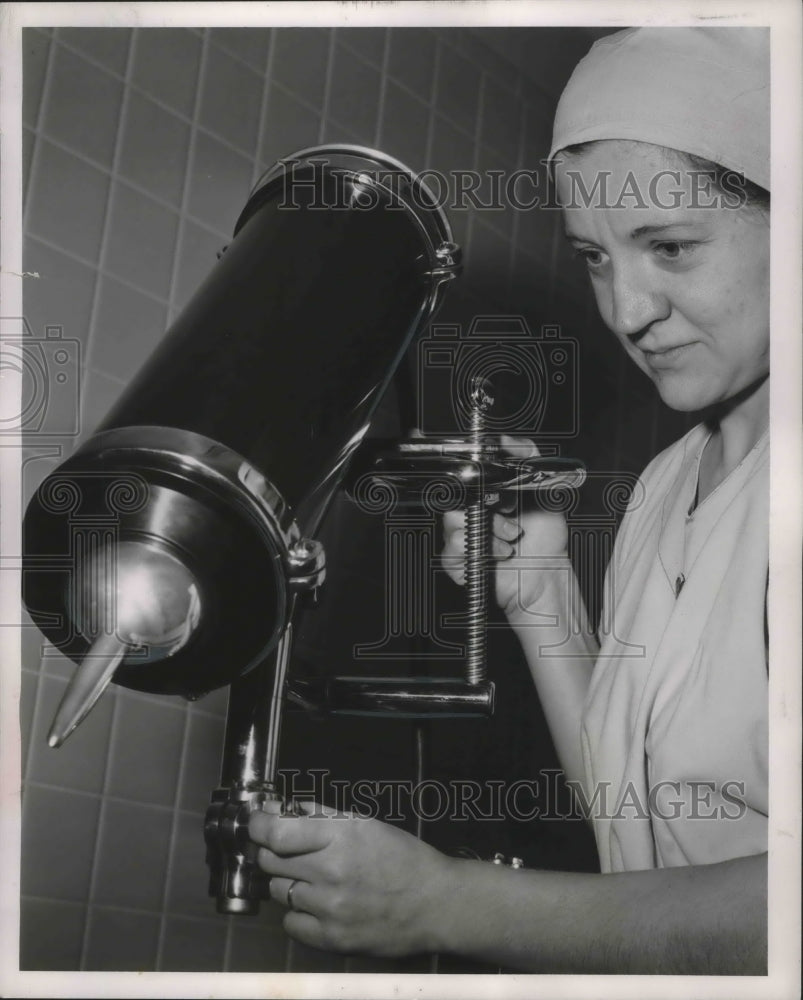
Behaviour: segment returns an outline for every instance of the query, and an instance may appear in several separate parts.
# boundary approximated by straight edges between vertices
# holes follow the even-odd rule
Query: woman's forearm
[[[539,572],[539,587],[526,606],[518,603],[506,609],[507,618],[522,647],[541,702],[558,756],[567,778],[582,783],[584,779],[580,732],[582,709],[599,647],[589,623],[587,613],[574,572],[567,557],[561,567]]]
[[[531,972],[756,975],[766,974],[767,948],[767,855],[758,855],[710,865],[600,875],[506,869],[483,862],[449,860],[450,872],[439,884],[438,903],[431,911],[430,941],[434,950],[472,957]]]

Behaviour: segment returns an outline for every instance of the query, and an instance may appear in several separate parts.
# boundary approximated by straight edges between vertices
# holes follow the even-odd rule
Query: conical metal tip
[[[111,680],[129,647],[145,647],[163,657],[182,647],[193,633],[201,613],[198,588],[191,573],[178,558],[166,551],[139,541],[124,541],[102,550],[86,562],[76,577],[76,625],[93,643],[72,678],[56,713],[48,738],[49,747],[59,747],[92,708]],[[97,625],[114,623],[114,634],[98,633]]]
[[[128,646],[117,637],[106,635],[96,639],[70,681],[57,710],[48,735],[48,745],[52,748],[59,747],[87,715],[110,682],[115,671],[125,655]]]

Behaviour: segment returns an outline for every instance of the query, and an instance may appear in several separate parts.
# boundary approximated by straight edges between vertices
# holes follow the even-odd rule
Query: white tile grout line
[[[225,39],[221,39],[219,35],[210,35],[210,44],[215,48],[223,52],[230,57],[240,65],[249,69],[253,74],[260,75],[263,73],[263,69],[258,69],[231,47],[227,45]],[[260,28],[255,28],[250,30],[257,31],[261,31],[272,34],[275,28],[266,25]],[[205,29],[196,29],[197,33],[201,36]]]
[[[43,78],[34,132],[35,137],[31,155],[27,185],[25,189],[25,203],[23,207],[22,229],[24,234],[27,230],[27,217],[31,199],[29,195],[40,159],[41,135],[43,130],[44,110],[48,102],[52,83],[53,71],[54,53],[56,46],[54,40],[49,38],[47,61]],[[24,61],[23,64],[23,88],[25,83],[24,78]]]
[[[24,129],[34,135],[36,148],[42,140],[96,170],[108,176],[108,167],[39,127],[25,124]],[[423,107],[434,111],[436,116],[472,142],[476,137],[463,126],[453,121],[443,110],[424,100],[388,73],[387,78],[403,89]],[[123,185],[140,194],[172,213],[178,213],[179,209],[175,204],[119,173],[116,180],[119,185]],[[221,146],[244,160],[251,160],[252,156],[200,123],[195,123],[197,131],[212,139]],[[129,89],[134,93],[140,93],[150,101],[170,114],[183,124],[192,126],[191,120],[162,104],[150,95],[139,91],[133,83]],[[321,108],[299,99],[297,94],[285,87],[278,81],[272,80],[270,86],[297,100],[317,115],[321,115]],[[231,234],[221,232],[203,220],[187,212],[187,218],[205,231],[220,236],[225,241]],[[345,131],[351,131],[346,124],[331,113],[326,114],[327,121]],[[484,147],[503,156],[509,156],[509,151],[483,142]],[[505,230],[491,223],[487,223],[501,235],[505,235]],[[270,165],[263,162],[258,156],[261,170]],[[74,255],[77,260],[84,262],[84,258]],[[153,297],[153,293],[145,292]],[[525,99],[525,105],[530,106]]]
[[[440,48],[437,38],[435,41],[432,80],[431,79],[429,98],[427,105],[428,110],[427,131],[425,146],[425,159],[424,168],[429,170],[431,163],[434,141],[436,107],[435,109],[435,99],[440,60]]]
[[[169,893],[173,864],[173,856],[176,844],[182,787],[186,771],[191,717],[189,710],[185,710],[182,733],[182,740],[176,777],[176,787],[173,806],[171,810],[171,819],[167,850],[167,857],[164,876],[164,882],[159,913],[160,921],[157,944],[157,949],[154,967],[156,971],[160,970],[164,952],[164,945],[167,923],[167,914]],[[198,827],[199,844],[203,834],[203,825],[199,822]]]
[[[109,177],[103,223],[97,261],[94,266],[96,271],[94,288],[90,310],[87,337],[84,349],[85,358],[90,358],[95,338],[95,330],[98,320],[101,280],[105,267],[111,230],[111,220],[116,200],[118,170],[120,163],[123,138],[125,131],[130,93],[128,86],[124,84],[121,95],[121,100],[110,173]],[[134,59],[137,35],[135,30],[130,37],[126,76],[130,77]]]
[[[384,65],[384,54],[385,50],[383,46],[383,55],[377,63],[372,56],[368,55],[349,39],[353,37],[348,33],[352,30],[365,30],[364,28],[350,29],[350,27],[334,29],[339,32],[338,43],[349,50],[350,54],[356,57],[363,62],[375,69],[382,70]],[[371,30],[385,30],[386,32],[391,29],[384,27],[377,27]]]
[[[540,98],[554,99],[548,92],[544,90],[533,80],[525,76],[516,64],[510,63],[517,76],[516,86],[511,86],[507,80],[486,66],[482,69],[511,94],[519,93],[523,96],[523,87],[527,84],[531,85]],[[62,38],[55,38],[58,45],[85,59],[90,64],[120,81],[123,77],[107,64]],[[245,59],[218,38],[210,38],[210,45],[223,51],[240,65],[257,75],[261,72]],[[131,87],[134,92],[147,96],[161,107],[176,115],[186,122],[191,120],[181,112],[162,101],[132,80]],[[337,43],[348,49],[350,53],[374,68],[381,69],[381,65],[352,45],[349,41],[347,35],[341,35]],[[442,41],[452,50],[470,61],[459,43],[447,34],[432,33],[435,42]],[[409,86],[403,79],[389,72],[389,77],[399,84],[413,96],[421,100],[420,94]],[[276,81],[281,88],[312,110],[319,110],[303,97]],[[186,29],[196,35],[202,37],[204,29]],[[390,34],[400,29],[391,27],[387,29]],[[285,30],[280,27],[269,29],[274,32]],[[37,28],[33,28],[40,34],[46,34]],[[495,51],[488,49],[500,58]]]
[[[373,148],[382,150],[382,141],[384,121],[390,47],[390,29],[385,29],[383,40],[383,53],[381,58],[379,95],[373,141]]]
[[[319,110],[320,118],[318,137],[318,145],[323,145],[329,112],[330,96],[333,73],[333,67],[335,52],[335,29],[330,29],[328,40],[327,61],[322,105]]]
[[[295,944],[293,939],[286,936],[287,940],[284,972],[289,973],[293,971],[293,958],[295,949],[294,944]]]
[[[66,153],[81,163],[90,167],[100,173],[109,176],[109,168],[85,153],[79,147],[72,147],[66,143],[61,138],[53,136],[42,127],[37,125],[32,126],[27,124],[23,124],[23,130],[31,133],[35,140],[43,140],[48,144]],[[179,210],[169,201],[143,187],[134,181],[121,177],[120,180],[133,189],[146,195],[159,205],[175,212]]]
[[[159,916],[158,911],[142,907],[129,906],[112,903],[97,904],[97,908],[116,913],[155,917]],[[70,899],[63,899],[51,896],[43,896],[36,894],[25,893],[22,898],[30,901],[53,903],[57,905],[74,906],[85,906],[82,901]],[[204,917],[192,914],[175,915],[177,919],[205,926],[216,926],[216,919]]]
[[[118,713],[118,698],[113,701],[108,737],[101,796],[94,842],[87,898],[87,908],[81,946],[80,969],[85,969],[93,909],[93,899],[98,877],[98,856],[105,826],[106,806],[104,795],[109,786],[111,753],[114,743]],[[114,191],[114,177],[120,157],[128,104],[128,88],[124,85],[122,95],[112,162],[112,175],[109,185],[103,228],[99,252],[98,266],[102,267],[108,242]],[[96,274],[86,352],[88,357],[92,336],[92,329],[96,320],[99,297],[100,275]],[[126,80],[130,79],[133,68],[136,44],[136,31],[129,38],[125,75]]]
[[[28,776],[32,767],[31,761],[33,756],[31,745],[37,731],[37,727],[43,710],[41,704],[43,697],[42,693],[44,686],[45,675],[42,668],[44,657],[40,654],[40,665],[37,674],[35,695],[30,727],[27,734],[27,741],[25,765],[21,778],[21,789],[27,789],[31,783]],[[25,804],[23,795],[23,811]]]
[[[33,231],[29,230],[26,234],[26,237],[35,241],[43,246],[60,254],[72,261],[93,270],[102,277],[108,277],[127,288],[140,294],[154,303],[165,307],[168,300],[131,281],[117,273],[106,269],[94,264],[88,259],[62,246],[58,243]]]
[[[272,77],[276,38],[275,31],[271,31],[268,47],[264,73],[260,109],[260,114],[255,146],[253,153],[253,165],[251,179],[251,191],[255,187],[263,172],[261,168],[261,152],[265,138],[267,122],[270,91],[272,84]]]
[[[110,794],[102,790],[96,791],[53,783],[36,779],[32,779],[27,782],[28,787],[51,791],[68,793],[72,796],[83,798],[87,800],[98,800],[103,799],[116,805],[129,806],[139,809],[148,809],[156,813],[164,814],[175,810],[175,804],[160,803],[145,799],[138,799],[130,796]],[[179,808],[178,812],[194,819],[203,820],[203,814],[193,809]]]
[[[186,232],[186,223],[189,219],[189,209],[190,190],[193,173],[200,112],[203,76],[206,70],[210,42],[207,30],[203,36],[196,85],[193,119],[190,124],[190,133],[188,142],[181,202],[179,209],[179,221],[169,288],[168,303],[168,325],[172,324],[176,305],[178,277]],[[210,267],[214,265],[214,261],[210,261]]]
[[[169,288],[168,313],[168,326],[173,320],[180,262],[184,244],[187,209],[189,202],[191,181],[193,174],[197,132],[196,123],[200,116],[203,86],[209,56],[210,36],[207,29],[203,36],[196,83],[194,108],[187,153],[181,207]],[[172,812],[166,860],[164,885],[154,968],[158,971],[163,960],[167,920],[167,904],[172,866],[172,857],[177,838],[180,792],[185,773],[190,719],[189,707],[185,706],[179,766],[177,775],[175,803]],[[199,837],[202,836],[202,828],[199,824]]]
[[[128,85],[132,92],[149,100],[162,110],[172,115],[186,125],[194,125],[200,131],[213,138],[228,149],[245,158],[250,158],[248,151],[187,116],[132,80]],[[54,37],[51,46],[61,47],[82,58],[89,64],[119,81],[123,78],[103,63],[58,37]],[[272,85],[307,109],[317,114],[322,114],[322,108],[313,104],[303,96],[277,80],[272,80]],[[401,78],[388,71],[387,76],[419,102],[426,103],[418,92],[413,89]],[[219,43],[210,39],[211,45],[224,51],[241,65],[258,75],[258,70]],[[442,111],[437,112],[453,127],[467,137],[472,138],[472,132],[464,126],[454,121]],[[441,42],[454,51],[460,53],[454,42],[435,35],[436,49]],[[377,68],[375,63],[356,52],[341,40],[340,44],[373,68]],[[326,113],[332,124],[348,129],[348,125],[331,114],[327,108]],[[488,69],[480,72],[491,76],[507,90],[512,89]],[[525,76],[517,69],[520,81],[521,97],[527,104],[527,97],[523,91]],[[546,95],[533,81],[529,81],[541,99]],[[106,171],[106,167],[85,157],[81,157],[92,165]],[[330,64],[334,46],[330,40]],[[506,152],[496,147],[489,146],[500,154]],[[334,28],[330,37],[334,40]],[[395,29],[388,29],[388,35]],[[327,90],[329,81],[327,77]]]

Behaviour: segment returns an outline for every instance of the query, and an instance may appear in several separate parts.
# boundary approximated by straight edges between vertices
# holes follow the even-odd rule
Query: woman
[[[495,517],[496,596],[524,649],[564,769],[595,827],[602,875],[526,871],[449,858],[396,829],[373,820],[253,814],[250,829],[275,899],[288,906],[286,931],[314,947],[388,955],[434,950],[461,954],[534,971],[760,974],[766,967],[767,724],[765,598],[767,574],[769,303],[769,33],[757,28],[632,29],[600,40],[577,68],[558,105],[551,158],[569,240],[586,265],[602,318],[630,357],[649,376],[670,408],[708,413],[705,421],[649,464],[619,533],[608,579],[611,625],[598,648],[589,635],[568,556],[566,524],[560,514]],[[444,559],[458,581],[463,544],[461,518],[447,517]],[[543,570],[516,568],[521,559],[543,559]]]

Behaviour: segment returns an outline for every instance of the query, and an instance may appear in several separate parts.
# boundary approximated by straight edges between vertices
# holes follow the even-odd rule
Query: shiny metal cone
[[[102,636],[93,643],[81,664],[72,677],[55,715],[48,736],[48,744],[52,749],[60,746],[91,710],[109,683],[116,669],[125,655],[128,645],[114,636]]]
[[[48,737],[49,747],[59,747],[87,715],[112,679],[117,668],[130,650],[135,648],[147,654],[150,660],[167,657],[184,645],[195,629],[201,612],[198,588],[191,573],[177,557],[157,545],[136,541],[127,541],[102,549],[76,573],[75,613],[76,625],[92,642],[71,680],[54,717]]]

